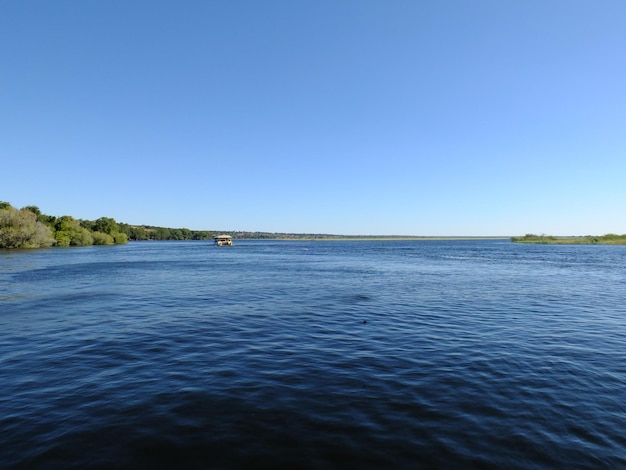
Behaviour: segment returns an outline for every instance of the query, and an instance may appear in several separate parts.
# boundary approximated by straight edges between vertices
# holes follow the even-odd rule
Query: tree
[[[55,238],[57,241],[58,246],[87,246],[93,244],[93,238],[88,230],[80,225],[79,221],[70,216],[62,216],[57,219],[55,223]]]
[[[37,216],[29,210],[24,209],[18,210],[6,203],[0,211],[0,248],[32,248],[47,247],[55,244],[50,228],[37,220]]]
[[[193,235],[192,239],[195,240],[209,240],[213,238],[213,234],[209,231],[193,231]]]
[[[57,217],[55,216],[42,214],[37,217],[39,221],[43,223],[49,227],[53,230],[56,223]]]
[[[102,232],[111,235],[120,231],[119,227],[115,219],[106,217],[102,217],[97,219],[93,225],[92,230]]]
[[[157,227],[151,233],[151,239],[156,240],[167,240],[171,238],[170,229],[162,227]]]
[[[118,232],[112,235],[114,240],[114,243],[117,244],[124,244],[128,243],[128,239],[126,235],[126,234]]]
[[[120,223],[120,233],[126,234],[127,239],[134,240],[149,240],[150,238],[148,232],[145,228],[141,227],[131,226],[127,224]]]
[[[71,236],[70,232],[66,231],[57,231],[54,235],[56,241],[56,245],[60,247],[69,247],[71,242]]]
[[[92,232],[95,231],[94,227],[95,223],[94,221],[86,220],[80,220],[79,222],[81,226]]]
[[[93,242],[94,245],[111,245],[115,243],[115,242],[112,236],[108,234],[101,232],[95,231],[97,232],[92,232]]]
[[[33,213],[38,217],[41,215],[41,210],[36,206],[32,205],[30,206],[26,206],[21,209],[23,210],[27,210]]]

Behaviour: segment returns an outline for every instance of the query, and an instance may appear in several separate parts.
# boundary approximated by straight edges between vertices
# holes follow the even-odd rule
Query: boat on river
[[[214,237],[214,244],[217,246],[232,246],[232,237],[229,235],[221,234],[223,235],[218,235]]]

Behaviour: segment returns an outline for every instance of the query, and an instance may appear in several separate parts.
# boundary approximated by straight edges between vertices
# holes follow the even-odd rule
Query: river
[[[0,252],[0,468],[190,468],[626,468],[626,246],[557,246],[513,244],[506,240],[330,241],[235,241],[235,246],[218,248],[207,242],[137,242],[119,246]]]

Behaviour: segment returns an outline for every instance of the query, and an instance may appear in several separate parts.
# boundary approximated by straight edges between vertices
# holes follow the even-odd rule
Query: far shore
[[[514,237],[510,240],[515,243],[538,244],[565,245],[626,245],[626,235],[607,234],[600,236],[558,236],[540,235],[528,234],[522,237]]]
[[[256,240],[278,240],[301,241],[443,241],[447,240],[454,241],[487,240],[508,240],[510,237],[500,236],[490,237],[486,236],[483,237],[479,236],[474,237],[470,236],[460,237],[452,236],[395,236],[336,236],[338,237],[329,236],[327,237],[319,237],[281,238],[279,237],[271,239],[265,238]],[[249,238],[250,240],[254,240],[254,238]]]

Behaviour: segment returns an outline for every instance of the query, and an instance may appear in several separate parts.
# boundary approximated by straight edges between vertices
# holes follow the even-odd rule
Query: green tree
[[[56,231],[54,235],[56,241],[56,245],[60,247],[69,247],[71,242],[71,236],[70,232],[66,231]]]
[[[112,236],[108,234],[96,231],[97,232],[92,232],[93,242],[94,245],[111,245],[115,243],[115,242]]]
[[[126,234],[118,232],[112,235],[115,244],[126,244],[128,241]]]
[[[156,227],[152,233],[151,231],[151,239],[156,240],[166,240],[171,239],[170,229],[161,227]]]
[[[94,227],[95,223],[94,221],[86,220],[80,220],[79,222],[80,226],[81,226],[92,232],[96,230],[95,229]]]
[[[47,247],[53,245],[54,241],[50,228],[37,220],[37,216],[29,210],[18,210],[6,203],[0,211],[0,248],[32,248]]]
[[[213,234],[211,232],[207,231],[193,231],[193,234],[192,239],[195,240],[208,240],[213,238]]]
[[[170,231],[169,238],[175,240],[183,240],[183,234],[181,230],[179,229],[170,229]]]
[[[41,215],[41,210],[36,206],[32,205],[30,206],[26,206],[21,210],[27,210],[33,213],[38,217]]]
[[[80,225],[79,221],[70,216],[62,216],[57,219],[55,223],[55,238],[59,246],[85,246],[93,244],[93,238],[88,230]]]
[[[120,232],[126,234],[128,239],[133,240],[149,240],[150,238],[148,232],[145,228],[141,227],[137,227],[126,224],[120,224]]]
[[[53,231],[55,226],[57,218],[56,216],[42,214],[37,217],[39,221],[43,223],[49,227],[50,227]]]
[[[112,218],[104,217],[100,217],[102,218],[97,219],[93,225],[92,230],[102,232],[111,235],[120,231],[119,227],[116,221]]]

